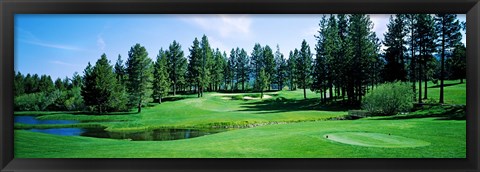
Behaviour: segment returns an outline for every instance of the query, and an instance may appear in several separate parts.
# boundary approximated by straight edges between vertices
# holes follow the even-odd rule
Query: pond
[[[14,123],[29,124],[35,125],[38,124],[72,124],[79,123],[79,121],[73,120],[39,120],[34,116],[15,116],[14,119]]]
[[[150,130],[139,132],[111,132],[101,129],[88,129],[83,133],[79,135],[84,136],[100,138],[107,138],[127,140],[138,141],[160,141],[173,140],[186,139],[208,135],[217,133],[227,131],[227,129],[172,129],[160,129]]]
[[[172,140],[187,139],[227,131],[232,129],[159,129],[149,130],[138,132],[109,132],[104,129],[100,128],[95,129],[89,128],[49,128],[47,129],[29,129],[28,131],[59,135],[66,136],[80,136],[100,138],[107,138],[124,140],[141,141],[161,141]],[[79,123],[79,121],[71,120],[39,120],[34,117],[36,116],[15,116],[14,121],[16,123],[36,125],[39,124],[72,124]]]

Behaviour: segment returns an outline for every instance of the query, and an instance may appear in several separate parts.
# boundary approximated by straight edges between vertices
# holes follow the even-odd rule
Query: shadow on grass
[[[273,113],[284,112],[299,111],[308,110],[331,111],[345,111],[353,109],[358,109],[358,107],[350,106],[346,105],[340,101],[335,101],[327,104],[321,103],[319,98],[312,98],[304,100],[304,99],[299,100],[293,99],[287,99],[283,97],[274,98],[261,101],[251,102],[244,103],[241,107],[245,109],[239,111],[259,111],[259,113]]]
[[[247,90],[242,91],[242,90],[219,90],[215,92],[222,93],[256,93],[260,94],[260,92],[259,91]],[[280,90],[267,90],[263,92],[265,93],[263,94],[268,93],[282,91]]]
[[[429,118],[434,117],[438,119],[436,120],[465,120],[466,118],[465,113],[466,115],[466,107],[462,105],[453,105],[448,106],[437,106],[431,107],[413,112],[410,112],[413,114],[403,115],[399,115],[383,117],[376,118],[375,120],[395,120],[403,119],[424,118]]]
[[[462,84],[464,84],[459,82],[458,83],[444,84],[444,87],[452,86]],[[427,88],[440,88],[440,85],[434,85],[436,86],[431,86]]]

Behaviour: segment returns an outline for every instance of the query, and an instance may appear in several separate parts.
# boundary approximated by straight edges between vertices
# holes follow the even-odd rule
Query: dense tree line
[[[16,73],[14,82],[16,110],[85,110],[100,113],[129,110],[136,107],[138,113],[149,102],[162,103],[162,99],[169,95],[175,96],[179,92],[196,94],[200,99],[206,91],[222,91],[235,92],[256,91],[261,92],[261,98],[265,90],[281,90],[286,86],[290,90],[303,89],[304,99],[308,99],[306,89],[318,92],[322,103],[327,103],[340,98],[350,105],[359,105],[364,95],[380,83],[397,81],[410,82],[415,93],[413,99],[421,103],[423,99],[428,99],[427,90],[427,81],[440,81],[440,104],[443,100],[443,79],[464,79],[466,74],[466,48],[461,42],[460,29],[464,29],[464,24],[460,23],[455,15],[402,14],[392,15],[387,26],[388,30],[384,35],[384,40],[380,41],[373,30],[373,24],[368,14],[340,15],[325,15],[320,19],[318,32],[313,51],[304,39],[296,49],[290,51],[287,59],[280,51],[280,46],[276,45],[275,53],[269,45],[254,44],[250,53],[239,47],[232,48],[228,54],[210,46],[207,35],[203,35],[200,40],[194,37],[186,56],[177,40],[172,42],[166,49],[161,48],[153,61],[145,48],[139,44],[133,45],[128,52],[128,57],[125,62],[118,56],[116,63],[112,65],[104,53],[93,65],[88,63],[81,77],[77,72],[70,78],[57,78],[54,82],[49,75],[26,74]],[[385,47],[382,51],[381,44]]]

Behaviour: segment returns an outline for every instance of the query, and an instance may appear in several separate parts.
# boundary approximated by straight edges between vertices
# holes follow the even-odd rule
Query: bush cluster
[[[399,112],[403,112],[410,111],[413,107],[412,96],[413,98],[413,92],[411,86],[407,83],[397,82],[392,83],[387,83],[380,85],[367,94],[365,96],[362,102],[362,108],[367,111],[372,115],[395,115]]]

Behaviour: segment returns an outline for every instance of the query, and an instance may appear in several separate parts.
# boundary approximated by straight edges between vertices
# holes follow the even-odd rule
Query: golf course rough
[[[324,134],[324,138],[332,141],[341,143],[346,144],[361,146],[370,147],[395,148],[414,147],[418,147],[427,146],[431,143],[424,141],[395,135],[379,133],[367,132],[339,132],[337,133]]]

